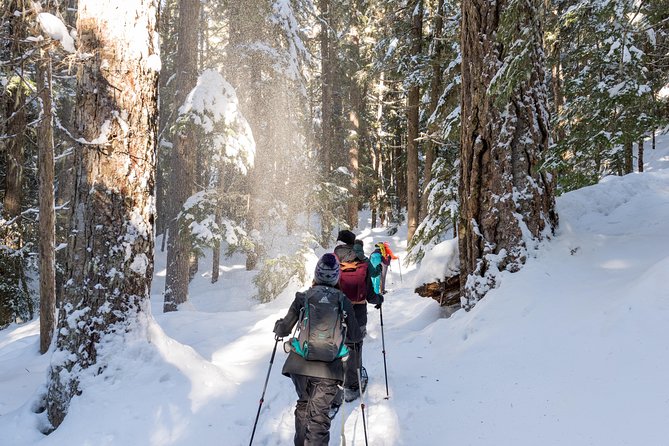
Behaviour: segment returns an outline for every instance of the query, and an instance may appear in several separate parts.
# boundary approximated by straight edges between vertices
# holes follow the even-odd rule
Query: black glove
[[[377,303],[375,306],[376,309],[380,309],[384,300],[384,299],[383,295],[379,294],[377,294]]]
[[[285,326],[284,327],[283,319],[280,319],[276,321],[273,332],[280,338],[286,337],[286,336],[290,335],[290,330],[287,330]]]

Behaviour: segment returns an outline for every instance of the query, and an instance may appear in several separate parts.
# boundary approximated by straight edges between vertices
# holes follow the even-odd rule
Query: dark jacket
[[[372,270],[373,268],[366,257],[362,256],[362,259],[355,251],[353,245],[341,244],[334,249],[334,252],[337,256],[340,262],[364,261],[368,263],[366,278],[367,298],[367,303],[375,304],[379,304],[383,302],[383,297],[379,295],[374,291],[374,287],[371,278]],[[363,303],[353,305],[356,318],[360,327],[366,326],[367,320],[367,305]],[[348,341],[352,343],[356,341]]]
[[[282,369],[282,373],[287,376],[294,374],[322,378],[334,379],[343,382],[344,374],[342,359],[336,359],[332,362],[314,361],[307,360],[291,350]],[[352,342],[359,342],[363,339],[358,323],[355,318],[353,306],[341,291],[336,288],[325,285],[315,285],[311,288],[319,288],[319,292],[339,294],[343,298],[344,320],[347,326],[347,335],[346,339]],[[304,292],[297,292],[294,300],[284,318],[277,321],[274,331],[280,337],[289,336],[300,316],[301,311],[304,307]]]

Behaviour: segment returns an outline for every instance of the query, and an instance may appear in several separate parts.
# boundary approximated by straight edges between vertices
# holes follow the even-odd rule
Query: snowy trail
[[[190,306],[192,310],[162,315],[159,298],[154,300],[154,315],[168,336],[183,344],[192,347],[206,361],[219,368],[237,386],[234,395],[222,396],[220,404],[211,406],[212,414],[199,413],[198,418],[224,419],[228,421],[228,434],[241,440],[250,436],[253,420],[269,363],[273,341],[272,330],[275,320],[284,315],[295,293],[287,292],[270,304],[252,305],[246,300],[235,301],[234,297],[224,305],[234,311],[218,311],[209,303],[210,312],[197,311],[199,292]],[[369,445],[393,445],[398,443],[400,425],[394,394],[395,373],[402,369],[401,363],[395,362],[395,344],[438,319],[442,313],[434,301],[414,296],[412,282],[414,267],[403,270],[401,280],[396,260],[388,273],[388,292],[384,306],[384,324],[390,393],[390,399],[386,399],[379,312],[370,305],[367,337],[364,346],[364,364],[370,376],[370,382],[365,397]],[[293,410],[296,399],[291,381],[280,374],[286,355],[279,344],[254,441],[258,445],[283,445],[290,444],[294,430]],[[339,444],[342,418],[345,420],[345,434],[348,445],[365,444],[359,400],[348,404],[334,420],[331,431],[331,444]],[[362,231],[359,237],[365,241],[366,252],[371,252],[373,244],[379,241],[388,241],[394,251],[403,258],[406,244],[405,234],[401,233],[388,237],[383,229]],[[160,272],[153,288],[157,296],[163,285]],[[231,283],[239,282],[240,278],[228,277]],[[243,276],[246,272],[235,270],[235,274]],[[205,285],[194,283],[196,289]],[[164,266],[158,263],[157,271]],[[188,444],[180,439],[178,444]]]
[[[663,136],[655,152],[646,150],[647,173],[605,178],[600,184],[559,197],[560,228],[555,238],[541,247],[518,274],[504,274],[500,285],[470,312],[458,311],[445,320],[437,302],[414,295],[416,267],[402,268],[402,281],[396,263],[388,273],[389,290],[383,308],[390,399],[386,397],[379,313],[370,305],[363,358],[370,380],[365,398],[370,446],[426,445],[541,446],[662,446],[668,442],[669,391],[664,383],[669,375],[669,286],[669,137]],[[151,308],[156,322],[148,321],[145,328],[149,338],[130,339],[100,378],[87,383],[87,391],[73,402],[69,415],[57,431],[46,438],[37,429],[45,418],[32,410],[45,381],[48,357],[38,355],[38,321],[0,331],[0,445],[37,445],[247,445],[274,343],[272,331],[275,320],[284,315],[298,287],[293,285],[270,304],[258,304],[253,298],[252,273],[245,271],[243,257],[226,258],[219,283],[211,286],[206,259],[191,286],[191,300],[179,312],[162,314],[165,254],[157,253]],[[292,444],[295,394],[291,381],[280,373],[286,355],[279,344],[253,444],[275,446]],[[330,445],[339,445],[343,421],[348,446],[365,444],[359,402],[346,404],[333,422]],[[381,229],[364,228],[359,233],[369,254],[374,242],[386,240],[401,258],[406,252],[406,228],[390,237]]]
[[[204,313],[199,311],[186,311],[164,315],[154,306],[156,318],[169,336],[183,344],[188,345],[232,379],[237,387],[235,395],[215,409],[221,419],[231,420],[236,432],[232,436],[240,439],[250,435],[253,420],[269,363],[273,341],[272,329],[275,320],[284,315],[292,299],[293,293],[287,295],[269,304],[257,305],[248,310]],[[393,399],[393,380],[392,369],[394,336],[408,336],[419,326],[427,326],[439,317],[441,311],[434,302],[412,296],[411,279],[413,268],[403,272],[403,281],[400,281],[398,265],[396,261],[388,273],[389,292],[384,305],[384,323],[391,399],[386,400],[379,312],[370,305],[367,337],[364,346],[364,364],[370,376],[370,383],[365,396],[367,428],[370,445],[396,445],[399,432],[399,422]],[[290,443],[294,430],[293,410],[296,399],[291,381],[280,374],[286,356],[279,344],[254,442],[260,445],[284,445]],[[359,400],[348,404],[332,423],[331,444],[339,444],[342,417],[345,421],[345,434],[348,445],[364,444],[364,435]],[[393,250],[403,257],[406,240],[399,236],[389,237],[381,230],[363,232],[360,237],[364,240],[368,253],[377,241],[389,241]],[[431,307],[420,323],[414,320],[416,312],[422,312]],[[405,305],[406,297],[414,300],[413,305]],[[158,291],[162,286],[160,279],[153,287]]]

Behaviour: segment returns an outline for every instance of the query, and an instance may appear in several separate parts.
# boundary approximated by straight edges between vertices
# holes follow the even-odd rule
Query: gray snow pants
[[[338,391],[339,381],[331,379],[311,377],[302,375],[291,374],[291,378],[294,384],[298,397],[295,412],[295,431],[294,442],[295,446],[328,446],[330,435],[329,430],[331,421],[328,416],[331,405]]]

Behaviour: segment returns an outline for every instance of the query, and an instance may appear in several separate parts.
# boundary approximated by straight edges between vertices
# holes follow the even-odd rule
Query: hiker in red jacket
[[[346,295],[353,305],[355,316],[364,338],[366,333],[367,313],[367,304],[372,303],[379,309],[383,301],[383,297],[375,293],[370,274],[370,264],[361,249],[355,247],[356,237],[352,231],[343,230],[338,233],[337,241],[344,242],[333,249],[341,264],[341,273],[339,283],[339,287]],[[344,391],[344,400],[349,401],[356,399],[364,389],[366,380],[361,378],[363,382],[363,389],[359,388],[358,371],[362,376],[366,376],[362,362],[362,341],[358,342],[347,344],[351,351],[345,366]]]

